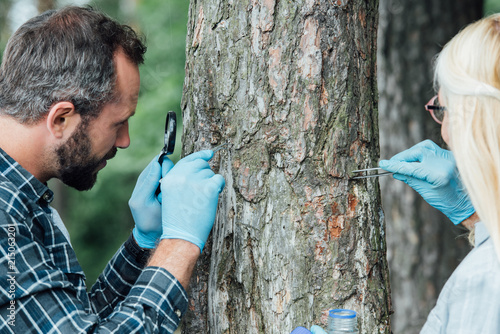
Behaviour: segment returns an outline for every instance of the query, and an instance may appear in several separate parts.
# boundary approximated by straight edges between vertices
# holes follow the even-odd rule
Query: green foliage
[[[137,15],[140,19],[140,26],[147,39],[148,48],[145,65],[141,67],[141,94],[138,109],[144,116],[131,124],[131,133],[141,134],[137,143],[139,151],[143,152],[152,145],[158,146],[158,133],[163,133],[165,118],[168,111],[172,110],[176,112],[178,121],[176,150],[171,158],[176,161],[180,155],[181,123],[180,105],[184,76],[186,26],[189,1],[174,1],[151,0],[143,3],[139,6]],[[144,131],[144,129],[151,129],[151,131]]]
[[[97,185],[89,192],[80,192],[66,187],[64,193],[59,193],[55,196],[66,196],[64,206],[60,212],[71,236],[71,241],[81,265],[87,277],[88,288],[92,285],[109,260],[120,246],[128,237],[133,227],[133,223],[127,203],[129,197],[133,189],[137,175],[129,171],[115,172],[111,169],[104,169],[99,173]],[[109,164],[116,164],[118,161],[110,161]]]
[[[4,48],[5,48],[8,39],[10,34],[7,23],[7,14],[9,11],[11,3],[11,1],[7,0],[0,0],[0,58],[2,57]]]
[[[497,13],[500,12],[500,0],[485,0],[484,3],[484,13],[485,15],[489,15],[493,13]]]

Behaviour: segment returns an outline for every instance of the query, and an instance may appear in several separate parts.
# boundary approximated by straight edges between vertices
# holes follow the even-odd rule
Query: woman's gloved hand
[[[224,189],[225,181],[222,176],[213,172],[208,163],[215,153],[211,150],[204,150],[189,155],[179,161],[163,178],[161,184],[162,206],[162,219],[163,231],[160,239],[182,239],[197,245],[202,250],[214,223],[217,207],[219,194]]]
[[[387,171],[394,173],[394,178],[403,181],[411,187],[421,195],[427,203],[439,210],[444,214],[456,225],[468,218],[475,212],[475,210],[461,181],[454,157],[451,151],[442,149],[430,140],[426,140],[396,155],[389,160],[380,160],[379,167]]]
[[[321,328],[321,327],[314,325],[313,324],[310,331],[303,327],[298,327],[294,329],[291,333],[292,334],[326,334],[328,333]]]
[[[140,247],[152,249],[156,247],[156,243],[162,232],[161,206],[156,197],[155,192],[159,184],[159,180],[173,167],[172,161],[165,157],[162,166],[158,163],[158,156],[156,156],[142,172],[139,176],[131,197],[129,201],[129,205],[135,224],[133,231],[134,238]]]

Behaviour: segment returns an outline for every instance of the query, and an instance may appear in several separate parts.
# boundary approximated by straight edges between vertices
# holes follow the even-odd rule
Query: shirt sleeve
[[[473,250],[469,254],[454,272],[440,294],[436,306],[431,312],[421,332],[425,334],[430,333],[470,334],[475,333],[500,333],[500,287],[499,283],[500,271],[500,265],[490,238],[485,244]]]
[[[92,299],[92,310],[88,307],[89,303],[81,298],[81,289],[86,287],[77,286],[73,273],[64,272],[53,264],[51,256],[40,240],[33,239],[33,235],[25,224],[18,223],[10,215],[0,211],[0,315],[2,319],[0,326],[0,333],[164,333],[173,333],[177,327],[181,317],[187,308],[187,294],[181,285],[167,270],[157,267],[148,267],[142,270],[125,245],[121,247],[108,266],[99,281],[90,294]],[[9,261],[11,257],[15,259],[16,271],[9,271]],[[112,303],[110,307],[103,306],[108,302]],[[128,274],[130,268],[134,269]]]
[[[141,273],[150,255],[151,251],[141,249],[134,241],[132,236],[122,245],[110,261],[91,289],[89,296],[93,312],[98,314],[100,318],[104,318],[108,316],[117,305],[120,302],[128,295],[132,287]]]

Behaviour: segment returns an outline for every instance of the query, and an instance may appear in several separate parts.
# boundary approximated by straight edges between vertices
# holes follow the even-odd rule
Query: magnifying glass
[[[169,111],[166,117],[164,137],[164,146],[159,155],[158,161],[161,165],[163,161],[165,155],[170,155],[174,152],[176,137],[176,115],[174,111]],[[156,197],[161,191],[160,186],[159,185],[155,193]]]
[[[167,114],[166,118],[164,138],[164,146],[160,153],[158,161],[161,165],[163,161],[164,155],[170,155],[174,152],[176,137],[176,113],[170,110]]]

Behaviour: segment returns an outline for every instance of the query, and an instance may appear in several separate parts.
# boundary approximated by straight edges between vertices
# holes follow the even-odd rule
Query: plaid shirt
[[[173,333],[187,307],[187,296],[185,290],[169,272],[162,268],[145,266],[147,257],[131,237],[120,247],[88,294],[86,289],[85,277],[71,246],[59,228],[54,225],[49,204],[54,196],[51,191],[0,149],[0,317],[0,333],[168,333]]]

